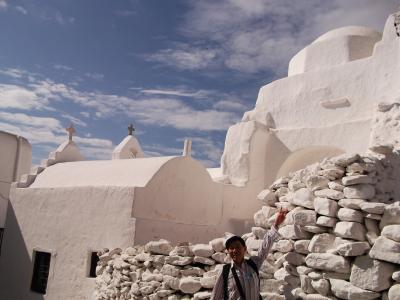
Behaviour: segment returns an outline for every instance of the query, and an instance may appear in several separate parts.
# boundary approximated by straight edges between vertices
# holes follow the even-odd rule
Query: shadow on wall
[[[6,223],[6,228],[4,234],[0,259],[0,270],[2,270],[2,274],[0,274],[0,299],[25,300],[44,300],[44,295],[30,291],[31,279],[33,266],[30,256],[28,252],[12,206],[9,202]],[[24,286],[16,285],[16,282],[21,283],[21,282],[25,283]],[[15,253],[12,256],[11,253]],[[28,273],[27,270],[31,270]]]
[[[323,160],[323,159],[340,155],[346,152],[336,147],[326,146],[311,146],[309,147],[303,148],[295,151],[288,156],[281,166],[277,174],[276,178],[278,178],[286,176],[290,173],[304,168],[307,166]]]

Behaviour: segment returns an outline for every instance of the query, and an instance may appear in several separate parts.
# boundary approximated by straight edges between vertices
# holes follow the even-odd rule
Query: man
[[[243,239],[238,236],[232,236],[225,242],[225,246],[228,253],[232,260],[232,264],[224,266],[223,270],[218,277],[211,296],[211,300],[260,300],[260,291],[258,271],[269,252],[275,239],[279,236],[278,229],[279,225],[284,221],[287,211],[285,210],[280,210],[276,218],[273,227],[265,235],[262,244],[259,249],[257,255],[250,257],[249,261],[244,258],[247,251],[246,245]]]

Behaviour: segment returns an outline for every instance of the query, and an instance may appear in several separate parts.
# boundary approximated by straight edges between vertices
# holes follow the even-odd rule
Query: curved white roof
[[[372,39],[377,41],[381,40],[383,34],[379,32],[367,27],[359,26],[345,26],[347,27],[343,27],[329,31],[326,33],[322,35],[313,42],[314,43],[319,42],[325,40],[332,39],[341,36],[359,36],[368,37]]]
[[[95,161],[87,161],[60,163],[46,168],[44,171],[37,176],[35,181],[31,184],[31,188],[75,187],[90,186],[119,186],[144,187],[162,167],[163,165],[177,157],[172,155],[171,157],[155,157],[117,160]]]

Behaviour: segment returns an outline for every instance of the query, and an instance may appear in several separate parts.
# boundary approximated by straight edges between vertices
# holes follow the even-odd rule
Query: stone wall
[[[276,211],[281,207],[290,210],[279,231],[282,238],[274,244],[271,252],[260,270],[262,297],[268,299],[400,299],[400,215],[399,186],[400,156],[395,153],[385,155],[372,153],[367,155],[345,155],[325,160],[277,180],[268,189],[261,191],[258,197],[264,205],[254,216],[255,226],[250,233],[243,235],[251,255],[258,249],[261,239],[273,223]],[[122,249],[105,250],[99,253],[100,259],[96,272],[96,299],[208,299],[218,273],[229,258],[224,252],[224,236],[203,244],[182,243],[176,247],[166,240],[152,241],[145,245]]]

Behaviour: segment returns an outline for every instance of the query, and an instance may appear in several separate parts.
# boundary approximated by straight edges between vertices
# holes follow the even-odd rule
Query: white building
[[[361,27],[347,27],[328,32],[294,56],[289,65],[289,76],[271,83],[261,88],[254,110],[245,113],[242,121],[228,130],[220,168],[208,170],[190,156],[149,158],[143,157],[140,146],[134,136],[128,136],[114,152],[112,161],[83,161],[75,144],[71,141],[64,143],[44,165],[45,169],[32,175],[11,190],[11,207],[8,215],[4,240],[3,254],[0,258],[0,299],[89,299],[95,282],[90,277],[92,252],[105,247],[123,247],[163,237],[172,241],[206,241],[226,231],[241,233],[246,231],[259,204],[256,199],[257,193],[273,182],[275,178],[301,168],[325,157],[347,152],[364,152],[371,146],[376,149],[383,144],[398,148],[397,123],[389,119],[384,125],[374,122],[374,116],[381,110],[400,106],[398,89],[400,70],[400,40],[396,31],[397,16],[389,16],[383,34]],[[43,279],[48,283],[37,288],[36,283]]]
[[[31,163],[31,145],[25,138],[5,132],[0,131],[0,246],[1,248],[2,235],[5,223],[7,207],[11,185],[11,183],[20,179],[22,175],[27,173],[30,171]]]

